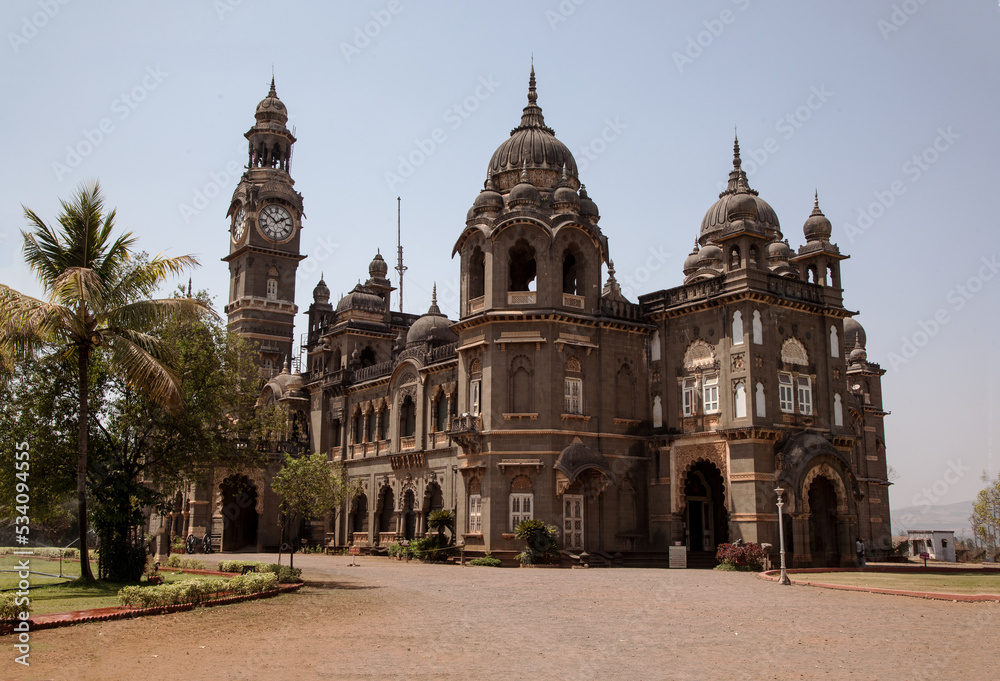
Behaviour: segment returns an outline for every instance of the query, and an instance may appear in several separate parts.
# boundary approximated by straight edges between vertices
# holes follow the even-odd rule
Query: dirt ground
[[[235,605],[175,614],[41,631],[32,634],[30,669],[14,664],[11,637],[3,639],[0,678],[27,681],[44,679],[122,681],[161,679],[244,681],[263,679],[491,679],[713,679],[992,679],[988,652],[1000,648],[1000,604],[947,602],[780,585],[744,573],[686,570],[591,569],[585,570],[479,568],[391,562],[383,558],[359,558],[359,567],[348,567],[349,557],[296,556],[308,585],[297,593]],[[239,555],[243,558],[274,560],[274,556]]]

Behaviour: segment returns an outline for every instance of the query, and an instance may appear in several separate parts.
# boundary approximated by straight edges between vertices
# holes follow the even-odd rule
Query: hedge
[[[126,586],[118,592],[119,603],[124,606],[137,606],[143,608],[191,603],[200,603],[224,593],[236,595],[245,595],[274,590],[278,585],[277,576],[272,573],[249,573],[228,579],[216,578],[201,580],[190,580],[178,583],[153,586]]]
[[[188,558],[184,558],[177,554],[173,554],[168,558],[167,567],[186,569],[206,569],[206,565],[204,561],[198,559]]]
[[[0,547],[0,556],[13,554],[13,552],[29,550],[33,553],[32,557],[40,557],[59,558],[61,554],[65,558],[79,558],[79,549],[75,548],[63,549],[56,547],[30,547],[30,550],[25,547]],[[92,555],[96,553],[94,550],[90,550]]]
[[[292,568],[286,565],[271,564],[259,561],[235,560],[224,560],[218,562],[218,570],[224,572],[242,572],[244,567],[252,567],[254,571],[260,573],[269,572],[277,575],[279,583],[296,583],[301,582],[301,569],[297,568]]]
[[[19,612],[25,610],[25,606],[15,606],[15,599],[16,595],[13,593],[4,593],[0,595],[0,620],[12,619],[16,619]]]

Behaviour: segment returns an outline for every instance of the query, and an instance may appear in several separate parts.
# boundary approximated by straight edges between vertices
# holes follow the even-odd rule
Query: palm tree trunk
[[[89,553],[87,544],[88,531],[86,485],[88,442],[89,410],[89,348],[82,346],[78,352],[80,406],[78,432],[77,485],[81,574],[81,579],[85,581],[95,581],[89,562]]]

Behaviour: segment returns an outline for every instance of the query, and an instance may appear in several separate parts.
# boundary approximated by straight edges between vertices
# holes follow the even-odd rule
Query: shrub
[[[19,606],[15,605],[15,599],[16,597],[14,593],[0,593],[0,620],[16,619],[19,613],[25,609],[24,606]]]
[[[206,564],[201,559],[185,558],[179,555],[171,555],[167,562],[167,567],[172,567],[186,569],[206,569]]]
[[[271,564],[267,564],[265,570],[277,576],[278,583],[298,583],[302,581],[301,576],[302,570],[299,568],[293,568],[286,565]]]
[[[716,560],[720,563],[717,569],[744,571],[762,571],[766,555],[764,550],[758,543],[728,543],[717,546]]]
[[[59,558],[61,554],[64,558],[79,559],[79,550],[75,548],[66,549],[62,549],[58,547],[36,547],[32,549],[34,557]],[[25,547],[0,547],[0,555],[9,555],[16,551],[23,551]]]
[[[559,529],[553,525],[548,525],[537,519],[521,521],[515,528],[515,536],[526,542],[525,548],[518,556],[518,560],[523,564],[539,564],[558,558],[558,545]]]
[[[277,574],[272,573],[250,573],[229,579],[217,578],[202,580],[191,580],[178,583],[155,586],[127,586],[118,591],[119,603],[124,606],[136,606],[145,608],[190,603],[199,603],[222,594],[230,594],[245,595],[270,591],[276,588],[278,584]]]
[[[415,557],[422,561],[429,562],[445,562],[450,557],[458,554],[458,549],[446,538],[442,535],[438,534],[433,534],[418,540],[412,540],[409,545],[409,549]]]
[[[501,560],[493,557],[488,553],[484,557],[476,558],[469,561],[470,565],[476,566],[501,567]]]
[[[237,560],[223,560],[218,562],[217,570],[224,572],[233,572],[240,573],[245,566],[253,567],[255,571],[260,572],[269,564],[259,561]]]

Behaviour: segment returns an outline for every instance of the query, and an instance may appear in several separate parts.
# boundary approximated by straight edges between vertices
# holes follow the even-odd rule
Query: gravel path
[[[1000,647],[999,604],[942,602],[794,586],[786,588],[745,573],[620,569],[577,570],[464,568],[392,562],[383,558],[358,558],[359,567],[348,567],[349,557],[296,556],[308,585],[297,593],[243,604],[133,620],[85,625],[33,633],[30,670],[15,665],[8,645],[0,678],[123,681],[161,679],[246,681],[262,679],[497,679],[507,677],[538,679],[879,679],[990,679],[984,653]],[[244,555],[240,558],[274,560],[274,556]]]

